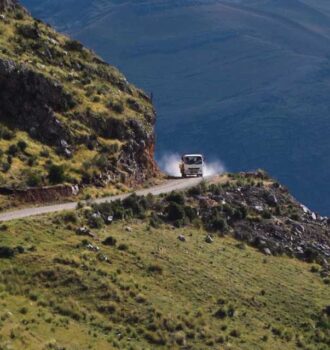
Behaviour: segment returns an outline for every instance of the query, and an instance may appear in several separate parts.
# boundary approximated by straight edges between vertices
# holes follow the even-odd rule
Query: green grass
[[[1,232],[1,246],[24,247],[27,251],[10,259],[0,259],[1,278],[0,283],[0,349],[115,349],[184,349],[298,349],[326,349],[329,343],[329,330],[318,325],[323,309],[330,304],[329,286],[324,284],[319,274],[311,272],[311,265],[285,257],[267,257],[248,246],[243,246],[230,237],[216,238],[214,244],[207,244],[204,240],[206,234],[203,230],[190,227],[178,230],[164,224],[158,229],[153,229],[141,221],[117,222],[100,230],[93,230],[99,239],[76,235],[75,230],[84,220],[79,216],[61,214],[56,216],[47,216],[9,223]],[[110,236],[116,239],[116,246],[104,246],[101,241]],[[97,251],[86,248],[87,241],[101,250]],[[177,238],[180,233],[185,234],[186,242],[180,242]],[[127,225],[132,228],[132,232],[126,230]]]

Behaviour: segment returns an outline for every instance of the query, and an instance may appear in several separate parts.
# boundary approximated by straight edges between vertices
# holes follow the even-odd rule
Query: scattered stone
[[[264,254],[268,255],[272,255],[272,254],[269,248],[264,248],[263,250]]]
[[[79,194],[79,185],[73,185],[72,188],[72,194],[75,196]]]
[[[300,254],[304,254],[304,251],[302,247],[300,246],[299,246],[296,248],[298,253]]]
[[[207,235],[205,239],[205,242],[210,244],[214,242],[214,240],[211,235]]]
[[[178,239],[182,242],[186,242],[186,239],[184,235],[182,234],[181,233],[178,237]]]
[[[89,228],[88,228],[85,226],[81,227],[79,227],[76,231],[77,234],[80,235],[88,235],[90,231]]]
[[[112,216],[108,216],[105,221],[107,225],[108,224],[112,224],[112,223],[114,219],[114,217]]]
[[[301,204],[301,208],[303,209],[304,213],[309,213],[310,211],[306,206]]]
[[[89,242],[86,246],[86,248],[92,251],[98,252],[99,250],[100,252],[100,248],[97,246],[90,243]]]
[[[98,256],[98,260],[104,262],[110,263],[110,261],[107,255],[100,253]]]

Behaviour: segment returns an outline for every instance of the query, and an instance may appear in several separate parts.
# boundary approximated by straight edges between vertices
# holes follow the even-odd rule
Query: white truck
[[[182,160],[180,164],[180,171],[182,175],[182,177],[192,176],[203,177],[204,167],[204,159],[202,155],[200,154],[185,154],[182,156]]]

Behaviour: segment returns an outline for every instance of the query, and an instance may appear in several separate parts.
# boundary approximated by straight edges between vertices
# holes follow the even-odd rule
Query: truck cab
[[[200,154],[184,154],[182,157],[180,165],[180,170],[182,177],[192,176],[203,177],[204,165],[204,159],[202,155]]]

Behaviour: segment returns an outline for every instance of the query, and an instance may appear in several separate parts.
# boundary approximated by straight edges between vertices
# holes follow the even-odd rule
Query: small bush
[[[91,228],[100,229],[104,226],[104,220],[101,216],[91,215],[88,220],[88,224]]]
[[[24,140],[19,140],[21,141],[18,141],[17,145],[18,149],[22,152],[26,152],[25,151],[28,145]]]
[[[120,101],[112,101],[108,103],[108,108],[112,109],[115,112],[119,114],[123,113],[125,109],[124,106],[124,104]]]
[[[19,25],[17,28],[17,33],[25,38],[30,39],[37,39],[40,37],[40,33],[38,27],[35,25],[29,24],[25,24],[23,25]]]
[[[166,198],[167,201],[170,202],[176,203],[180,205],[184,205],[185,203],[185,199],[183,194],[178,192],[172,191]]]
[[[14,134],[12,131],[7,128],[8,127],[2,126],[0,124],[0,138],[1,138],[8,141],[13,139],[15,135]]]
[[[83,50],[83,46],[79,41],[75,40],[73,40],[69,39],[65,44],[65,49],[72,51],[81,51]]]
[[[3,172],[7,172],[9,171],[11,167],[11,163],[7,162],[5,162],[1,164],[1,167]]]
[[[15,144],[11,144],[13,145],[10,145],[7,151],[7,154],[13,156],[15,156],[18,152],[18,148]]]
[[[106,238],[102,243],[107,246],[115,246],[117,242],[117,241],[114,237],[110,236]]]
[[[15,255],[15,249],[5,246],[0,246],[0,258],[9,259],[14,257]]]
[[[118,250],[123,251],[128,251],[128,245],[124,243],[121,243],[120,245],[119,243]]]
[[[61,165],[56,165],[54,164],[50,166],[48,172],[48,178],[50,183],[52,184],[56,184],[63,183],[65,180],[65,170],[63,166]]]
[[[34,172],[29,172],[27,175],[26,182],[27,186],[32,187],[37,187],[41,185],[42,181],[42,177],[38,173]]]
[[[183,206],[175,202],[171,202],[166,208],[167,218],[170,221],[176,221],[183,220],[185,217],[185,211]]]
[[[162,274],[163,272],[163,267],[158,264],[150,264],[147,269],[148,271],[149,272],[158,274]]]
[[[75,224],[79,222],[78,217],[75,212],[67,212],[62,215],[62,218],[65,223],[71,223]]]
[[[233,329],[230,333],[230,336],[237,338],[239,338],[241,334],[239,330],[234,329],[234,331]]]
[[[162,223],[162,221],[159,217],[155,212],[152,212],[150,219],[150,226],[152,226],[154,228],[159,228]]]
[[[46,149],[44,149],[40,151],[40,156],[44,158],[49,158],[50,154],[48,150]]]

